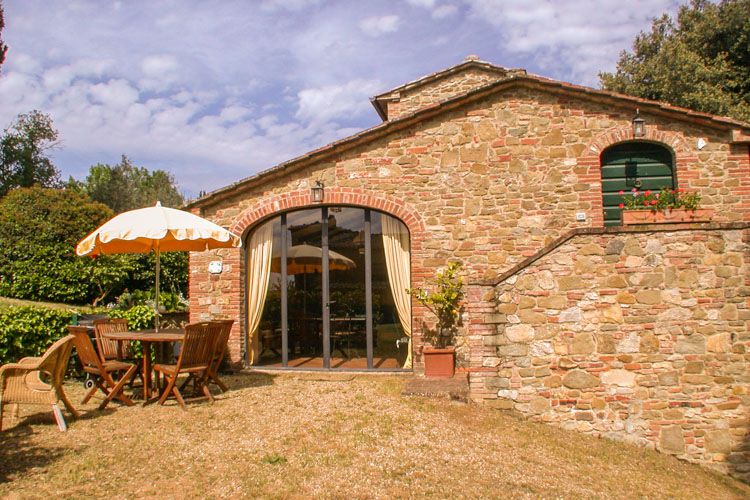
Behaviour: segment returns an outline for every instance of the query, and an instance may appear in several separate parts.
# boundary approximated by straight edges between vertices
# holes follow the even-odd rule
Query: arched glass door
[[[393,258],[385,255],[382,219],[389,218],[390,227],[396,225],[407,235],[406,226],[388,215],[373,210],[343,206],[327,206],[285,213],[265,223],[273,225],[273,246],[268,287],[262,314],[257,331],[251,332],[254,364],[291,368],[320,369],[401,369],[407,356],[408,341],[393,296],[400,291],[391,287],[389,277],[397,264]]]

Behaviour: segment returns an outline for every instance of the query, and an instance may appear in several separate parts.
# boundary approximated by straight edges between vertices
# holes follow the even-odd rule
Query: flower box
[[[688,222],[709,222],[713,217],[714,209],[667,209],[662,211],[652,210],[622,210],[622,225],[677,223]]]
[[[425,368],[425,377],[436,378],[450,378],[454,376],[455,368],[455,348],[452,346],[445,348],[424,347],[423,352],[423,356]]]

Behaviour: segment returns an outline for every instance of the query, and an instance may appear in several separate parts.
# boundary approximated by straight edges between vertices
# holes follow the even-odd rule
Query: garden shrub
[[[75,256],[75,247],[80,240],[113,215],[112,211],[104,205],[90,200],[87,196],[70,190],[48,189],[34,187],[13,190],[0,200],[0,295],[29,300],[61,302],[73,304],[96,303],[112,292],[122,288],[133,264],[126,256],[108,256],[94,259]]]
[[[125,318],[128,322],[128,330],[135,331],[149,329],[153,328],[155,315],[154,309],[146,305],[137,305],[127,309],[112,309],[109,313],[109,318]],[[143,357],[143,347],[141,342],[132,342],[130,350],[131,354],[135,357]],[[152,361],[154,361],[156,353],[152,351]]]
[[[57,340],[67,335],[67,325],[71,324],[75,312],[63,310],[29,306],[0,308],[0,364],[15,362],[26,356],[40,356]]]
[[[135,331],[153,328],[155,313],[153,309],[146,305],[137,305],[125,310],[117,309],[112,309],[109,313],[110,318],[125,318],[128,322],[128,329]]]

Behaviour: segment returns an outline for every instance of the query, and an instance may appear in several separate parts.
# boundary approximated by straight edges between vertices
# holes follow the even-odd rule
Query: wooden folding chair
[[[68,330],[75,339],[75,346],[84,371],[94,376],[94,385],[86,394],[81,403],[86,404],[99,389],[105,394],[105,399],[99,406],[99,410],[103,409],[115,398],[130,406],[134,405],[133,401],[124,394],[124,386],[134,375],[136,368],[134,364],[113,360],[102,361],[93,346],[86,327],[74,326],[69,326]],[[125,371],[123,376],[116,383],[111,373]]]
[[[183,409],[186,409],[185,402],[176,384],[178,376],[184,373],[192,376],[196,391],[201,390],[206,398],[213,402],[213,397],[205,384],[206,374],[213,358],[216,341],[216,326],[208,322],[188,324],[185,328],[185,334],[176,364],[154,364],[154,371],[163,374],[166,380],[166,386],[159,399],[159,404],[163,405],[171,393]]]
[[[60,399],[72,415],[77,418],[80,414],[73,406],[63,390],[62,385],[73,345],[73,337],[69,335],[55,342],[42,357],[27,357],[22,359],[17,363],[6,364],[0,368],[0,430],[2,430],[2,422],[5,405],[12,405],[14,418],[18,404],[50,405],[57,423],[60,430],[65,431],[68,427],[57,403]],[[47,378],[48,382],[42,381],[42,374]]]
[[[142,372],[140,364],[133,357],[129,357],[129,343],[106,338],[104,334],[115,332],[128,332],[128,326],[127,320],[123,318],[110,318],[104,319],[94,320],[94,326],[97,349],[100,358],[103,363],[112,360],[123,361],[127,363],[133,363],[136,367],[136,371],[129,384],[131,388],[136,377],[140,377],[142,384],[144,381],[144,376]]]
[[[231,319],[227,320],[215,320],[210,323],[220,326],[220,330],[216,338],[214,353],[211,363],[206,373],[206,385],[213,384],[217,385],[222,392],[227,392],[228,387],[224,382],[220,380],[218,373],[225,356],[228,341],[234,321]]]

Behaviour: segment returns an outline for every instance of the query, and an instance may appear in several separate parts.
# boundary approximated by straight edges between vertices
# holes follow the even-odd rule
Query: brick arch
[[[398,218],[409,228],[412,252],[417,249],[424,237],[425,224],[421,216],[413,209],[407,206],[403,201],[378,195],[366,190],[358,188],[345,188],[333,186],[325,188],[325,200],[322,205],[347,205],[375,209]],[[241,213],[235,220],[231,227],[232,232],[242,235],[260,221],[279,213],[297,209],[322,206],[311,202],[310,189],[302,189],[283,193],[264,198]]]
[[[594,137],[587,145],[583,154],[584,157],[595,157],[598,159],[601,153],[610,146],[623,142],[630,141],[643,141],[659,143],[664,145],[672,149],[676,155],[682,155],[690,153],[690,147],[683,137],[678,133],[671,131],[658,130],[655,126],[646,126],[644,136],[638,138],[634,137],[631,125],[624,125],[604,132]]]
[[[658,130],[655,126],[646,126],[644,137],[633,138],[632,126],[628,124],[613,128],[593,137],[577,159],[578,165],[587,168],[586,174],[578,175],[582,182],[588,182],[593,188],[587,199],[591,204],[590,213],[593,227],[600,227],[604,225],[601,174],[601,165],[600,156],[603,151],[612,146],[623,142],[640,141],[656,143],[669,149],[673,152],[675,172],[679,181],[681,171],[685,169],[688,162],[693,156],[688,143],[681,135],[675,132]]]

